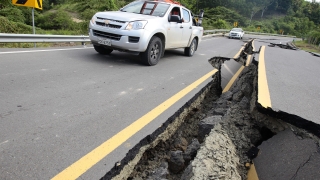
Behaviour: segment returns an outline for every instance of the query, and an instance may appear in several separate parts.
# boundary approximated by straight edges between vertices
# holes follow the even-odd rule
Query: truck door
[[[183,27],[182,29],[181,23],[173,22],[168,22],[167,35],[168,38],[166,46],[168,48],[176,48],[181,47],[181,40],[183,32]],[[180,7],[174,7],[170,12],[168,19],[169,19],[171,15],[177,15],[181,17]]]
[[[183,18],[182,16],[183,20],[183,21],[181,26],[183,31],[182,36],[181,43],[181,47],[187,47],[188,44],[190,40],[192,33],[192,22],[191,15],[189,11],[183,8],[182,10]]]

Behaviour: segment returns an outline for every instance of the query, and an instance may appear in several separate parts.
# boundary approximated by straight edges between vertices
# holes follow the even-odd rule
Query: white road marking
[[[46,52],[61,51],[75,50],[90,49],[94,47],[84,47],[82,48],[76,48],[60,49],[52,49],[42,50],[38,50],[22,51],[14,51],[4,52],[0,52],[0,54],[12,54],[27,53],[31,53],[42,52]]]
[[[203,38],[210,37],[207,39],[200,40],[202,41],[200,42],[205,41],[206,41],[214,39],[220,39],[222,37],[218,36],[203,36]],[[209,38],[211,37],[215,37],[213,38]]]
[[[118,94],[120,95],[124,95],[128,93],[125,91],[123,91]]]
[[[9,142],[9,140],[8,140],[6,141],[5,141],[1,143],[0,144],[1,145]]]

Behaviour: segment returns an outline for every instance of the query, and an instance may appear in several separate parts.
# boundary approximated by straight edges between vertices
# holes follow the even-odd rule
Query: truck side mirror
[[[183,23],[182,22],[182,21],[180,17],[181,16],[175,15],[171,15],[169,18],[169,22]]]
[[[204,11],[205,10],[201,9],[198,17],[201,18],[203,18],[204,12]]]

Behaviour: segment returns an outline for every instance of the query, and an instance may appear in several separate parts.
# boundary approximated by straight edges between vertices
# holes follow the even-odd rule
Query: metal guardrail
[[[295,37],[297,36],[285,35],[277,34],[265,33],[253,32],[249,32],[245,31],[246,34],[263,35],[272,36],[287,37],[297,38]]]
[[[76,36],[77,35],[70,36],[72,35],[53,35],[27,34],[14,34],[0,33],[0,43],[43,43],[62,42],[90,42],[89,36],[78,35]]]
[[[277,34],[265,33],[256,32],[245,31],[244,30],[245,34],[261,35],[272,36],[285,37],[289,37],[296,38],[296,36],[286,35]],[[204,32],[205,34],[216,33],[227,33],[231,30],[227,29],[217,29],[213,30],[205,30]]]
[[[64,42],[80,42],[84,43],[86,42],[90,42],[89,36],[79,35],[55,35],[27,34],[16,34],[0,33],[0,43],[43,43]],[[265,35],[270,36],[291,37],[295,38],[297,36],[292,36],[276,34],[263,33],[255,32],[249,32],[245,31],[246,34]],[[231,30],[225,29],[215,29],[213,30],[205,30],[204,33],[205,34],[228,33]]]
[[[227,29],[215,29],[213,30],[206,30],[205,29],[204,34],[208,34],[221,33],[225,33],[231,31]]]

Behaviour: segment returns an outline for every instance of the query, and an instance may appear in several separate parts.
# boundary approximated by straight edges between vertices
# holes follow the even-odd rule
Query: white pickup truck
[[[127,52],[133,52],[140,55],[143,62],[147,65],[152,66],[157,64],[160,58],[164,56],[164,51],[168,49],[184,48],[184,54],[187,56],[193,56],[203,35],[203,27],[201,27],[201,23],[203,15],[203,10],[198,17],[200,20],[196,21],[192,13],[188,9],[176,2],[171,0],[136,0],[117,11],[97,12],[92,18],[89,25],[89,36],[95,50],[101,54],[110,54],[113,50],[117,50]]]

